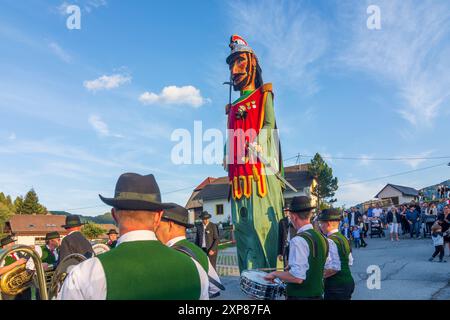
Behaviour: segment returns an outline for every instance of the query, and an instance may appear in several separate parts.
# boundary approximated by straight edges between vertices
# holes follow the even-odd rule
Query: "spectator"
[[[351,236],[350,234],[350,231],[348,223],[344,223],[342,229],[341,228],[341,232],[349,241]]]
[[[446,205],[448,206],[444,207],[444,211],[443,216],[442,214],[443,220],[441,225],[442,227],[442,231],[444,234],[444,247],[446,243],[450,251],[450,237],[449,233],[450,225],[450,205]],[[449,255],[450,257],[450,252]]]
[[[399,239],[398,232],[401,219],[401,215],[398,213],[397,208],[393,206],[389,211],[387,214],[386,220],[389,227],[390,237],[391,241],[394,241],[394,235],[395,237],[397,242]]]
[[[401,218],[402,234],[404,235],[410,231],[410,226],[408,221],[406,217],[407,209],[405,205],[401,205],[399,211]]]
[[[431,235],[431,228],[432,226],[435,222],[437,218],[437,211],[436,207],[434,203],[433,203],[429,205],[431,206],[425,206],[424,215],[424,219],[425,229],[424,236],[429,235]]]
[[[365,229],[366,227],[362,216],[359,216],[358,221],[358,226],[360,230],[360,235],[361,247],[366,247],[367,245],[367,244],[364,239],[367,235],[366,236],[367,232]]]
[[[361,238],[360,234],[360,230],[358,226],[356,225],[352,227],[352,235],[354,240],[355,248],[359,248],[360,246]]]
[[[358,224],[359,216],[360,218],[361,214],[355,207],[352,207],[350,213],[348,215],[349,220],[349,224],[350,226],[354,226]]]
[[[369,228],[369,220],[367,215],[365,213],[362,217],[363,224],[364,224],[363,232],[365,239],[367,236],[367,235]]]
[[[408,212],[406,213],[406,217],[410,226],[410,237],[413,238],[414,236],[414,231],[416,234],[416,238],[419,238],[419,234],[420,230],[419,228],[420,216],[414,206],[410,206]]]
[[[383,211],[381,208],[379,203],[377,203],[376,206],[377,207],[372,210],[372,219],[376,219],[380,218],[381,215]]]
[[[442,228],[439,224],[435,224],[432,228],[432,232],[431,235],[435,249],[435,250],[432,256],[429,260],[429,261],[433,261],[433,260],[439,253],[439,262],[446,262],[446,260],[443,260],[444,256],[444,242]]]

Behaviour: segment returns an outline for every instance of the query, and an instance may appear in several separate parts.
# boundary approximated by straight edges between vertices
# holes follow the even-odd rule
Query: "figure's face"
[[[233,87],[235,91],[240,91],[251,85],[255,86],[254,85],[255,79],[255,75],[256,61],[252,55],[247,53],[241,53],[236,55],[229,65]]]

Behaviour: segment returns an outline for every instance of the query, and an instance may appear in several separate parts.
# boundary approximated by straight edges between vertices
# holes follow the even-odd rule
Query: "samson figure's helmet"
[[[253,57],[256,61],[256,68],[255,85],[257,88],[263,85],[262,75],[262,71],[260,67],[258,59],[254,51],[242,37],[235,34],[231,36],[229,46],[231,49],[230,55],[226,58],[226,63],[229,64],[233,61],[235,55],[242,53],[245,53]]]

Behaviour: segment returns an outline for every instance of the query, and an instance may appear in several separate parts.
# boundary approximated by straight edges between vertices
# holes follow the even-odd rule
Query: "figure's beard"
[[[236,80],[233,79],[232,84],[233,82],[233,87],[234,91],[240,91],[244,88],[249,85],[250,81],[251,75],[247,74],[245,75],[241,74],[243,75],[238,75],[236,78]],[[239,82],[236,82],[237,81]]]

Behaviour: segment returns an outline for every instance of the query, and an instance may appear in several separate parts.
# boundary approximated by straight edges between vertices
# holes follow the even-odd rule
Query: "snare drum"
[[[241,291],[251,298],[261,300],[275,300],[279,296],[284,295],[285,287],[283,283],[277,278],[274,283],[267,281],[263,278],[268,274],[266,272],[253,270],[246,270],[241,273],[240,279],[240,285]]]

